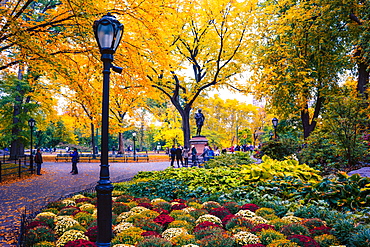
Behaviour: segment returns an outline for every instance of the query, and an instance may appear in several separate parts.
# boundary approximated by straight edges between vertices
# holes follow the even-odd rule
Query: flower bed
[[[259,205],[252,203],[246,203],[242,204],[230,201],[209,201],[203,202],[197,199],[184,200],[179,198],[168,201],[161,199],[135,198],[129,195],[114,191],[113,204],[113,230],[112,247],[140,246],[173,246],[194,247],[199,246],[248,247],[269,246],[267,247],[283,246],[324,247],[344,245],[351,246],[369,246],[370,228],[369,224],[364,224],[362,219],[358,220],[345,214],[319,206],[294,206],[288,203],[260,201]],[[97,234],[96,217],[96,198],[86,194],[51,203],[42,212],[37,215],[27,228],[27,246],[55,246],[59,247],[68,246],[95,246]]]

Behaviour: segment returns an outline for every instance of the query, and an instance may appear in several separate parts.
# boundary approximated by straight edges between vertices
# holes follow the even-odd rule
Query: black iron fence
[[[14,177],[21,177],[22,174],[27,173],[33,173],[30,169],[30,156],[24,155],[26,156],[22,156],[17,159],[10,159],[9,155],[3,155],[0,160],[0,182],[2,182],[3,181],[5,177],[12,177],[12,175],[17,175]]]

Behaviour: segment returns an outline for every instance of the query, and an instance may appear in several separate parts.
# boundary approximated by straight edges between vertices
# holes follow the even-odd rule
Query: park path
[[[26,179],[5,184],[0,185],[0,247],[9,247],[16,246],[15,238],[18,234],[21,216],[25,209],[30,210],[37,210],[44,206],[49,202],[57,200],[61,197],[87,189],[95,187],[99,179],[100,163],[78,163],[79,175],[72,175],[69,173],[71,169],[71,163],[59,162],[60,163],[50,162],[45,162],[42,166],[41,176],[34,175]],[[112,182],[119,182],[131,178],[139,171],[144,171],[163,170],[169,166],[169,162],[151,162],[149,163],[110,163],[110,177]]]

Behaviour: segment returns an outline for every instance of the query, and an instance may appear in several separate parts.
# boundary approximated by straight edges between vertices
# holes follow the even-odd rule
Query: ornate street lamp
[[[101,59],[103,62],[103,87],[102,110],[101,145],[101,158],[100,179],[96,187],[97,195],[97,223],[98,229],[97,246],[110,246],[110,243],[112,235],[112,193],[113,187],[110,180],[108,158],[108,151],[109,153],[108,142],[109,116],[109,89],[110,71],[111,67],[115,72],[122,73],[122,68],[112,65],[113,60],[113,56],[120,42],[123,31],[123,26],[115,17],[108,13],[99,20],[95,21],[93,25],[93,29],[101,54]]]
[[[36,121],[32,118],[28,120],[28,124],[30,128],[30,167],[29,169],[31,172],[32,175],[34,171],[33,162],[33,129],[35,125]]]
[[[136,161],[136,144],[135,146],[136,138],[136,132],[133,132],[132,137],[133,135],[133,151],[134,161]]]
[[[274,129],[274,139],[278,138],[277,137],[277,132],[276,131],[278,123],[278,119],[274,117],[272,120],[272,122]]]

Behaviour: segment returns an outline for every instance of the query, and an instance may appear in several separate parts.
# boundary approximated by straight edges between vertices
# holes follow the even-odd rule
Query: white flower
[[[268,224],[269,222],[269,221],[260,216],[256,216],[249,218],[254,224],[255,222],[255,225],[262,224]]]
[[[54,219],[58,216],[57,215],[51,212],[42,212],[38,214],[37,214],[35,218],[42,217],[53,217]]]
[[[74,200],[68,199],[64,199],[63,201],[62,199],[62,204],[64,204],[66,206],[75,206],[76,204]]]
[[[154,198],[156,199],[152,199],[151,202],[152,204],[156,204],[160,202],[166,202],[166,200],[159,198]]]
[[[178,236],[182,234],[188,234],[186,230],[183,228],[170,228],[166,230],[162,233],[162,237],[166,239],[167,240],[171,241],[171,239]]]
[[[130,211],[128,212],[123,212],[118,216],[116,220],[118,221],[116,222],[120,222],[124,221],[131,216],[135,214],[135,213]]]
[[[89,240],[87,236],[85,235],[83,231],[74,230],[70,230],[68,231],[67,231],[57,240],[56,245],[57,247],[61,247],[65,245],[67,242],[76,240],[80,239]]]
[[[221,219],[213,215],[207,214],[200,216],[196,221],[195,223],[197,224],[207,221],[217,224],[222,225],[222,223]]]
[[[81,211],[85,211],[97,208],[95,207],[96,206],[90,203],[85,203],[87,204],[84,204],[79,207]]]
[[[237,212],[236,215],[238,215],[248,218],[254,217],[255,215],[255,213],[249,210],[241,210]]]
[[[130,211],[134,213],[140,213],[144,211],[151,210],[149,209],[141,206],[137,206],[132,208],[131,209]]]
[[[256,244],[261,243],[260,239],[255,235],[249,232],[243,231],[239,231],[241,232],[236,233],[233,237],[235,240],[239,245]]]
[[[77,199],[88,198],[86,196],[79,194],[75,195],[71,198],[75,200]]]
[[[181,247],[199,247],[199,245],[191,244],[186,244],[188,245],[184,245]]]
[[[298,217],[289,215],[287,216],[285,216],[281,218],[281,219],[286,221],[290,223],[297,223],[301,221],[302,219]]]
[[[61,235],[69,228],[76,225],[79,225],[79,222],[70,217],[64,217],[64,218],[56,222],[54,229],[57,234],[60,235]]]
[[[131,223],[127,222],[123,222],[115,226],[113,231],[114,231],[115,234],[117,234],[131,227],[133,227],[135,226]]]
[[[184,208],[181,210],[185,212],[188,213],[197,209],[193,207],[185,207],[187,208]]]

